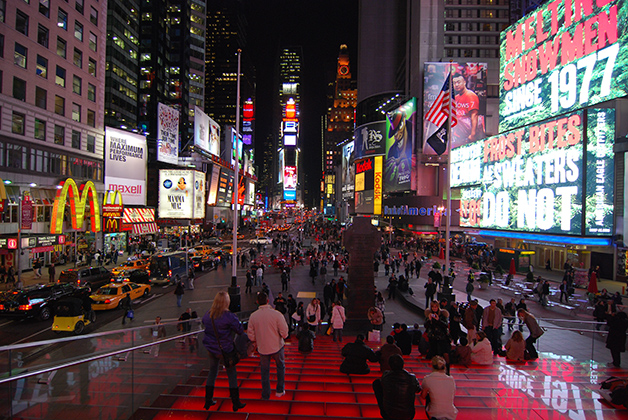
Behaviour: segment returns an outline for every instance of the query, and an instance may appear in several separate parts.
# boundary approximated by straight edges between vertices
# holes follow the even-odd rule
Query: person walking
[[[207,410],[217,402],[213,400],[215,382],[220,365],[224,365],[224,361],[223,354],[232,352],[234,348],[234,338],[235,334],[243,334],[244,330],[242,325],[234,313],[229,312],[230,298],[227,292],[222,291],[217,293],[211,308],[204,316],[202,320],[204,327],[204,334],[203,343],[208,352],[209,360],[209,369],[205,389],[205,400],[204,409]],[[237,411],[247,405],[240,401],[236,367],[225,367],[228,379],[229,391],[232,402],[233,412]]]
[[[183,284],[180,280],[176,285],[174,293],[176,297],[177,301],[177,306],[179,307],[183,306],[181,305],[182,301],[182,297],[184,293],[184,289]]]
[[[331,325],[333,329],[333,341],[336,342],[336,341],[343,342],[343,328],[346,321],[345,310],[340,301],[336,301],[338,302],[332,303]]]
[[[49,283],[54,283],[55,281],[56,272],[54,263],[51,263],[48,269],[49,281]],[[14,273],[14,269],[12,265],[9,269],[9,277],[12,277]]]
[[[317,298],[313,298],[306,308],[305,315],[307,323],[312,327],[312,330],[316,332],[316,329],[318,329],[322,321],[321,314],[320,302]],[[320,333],[320,329],[318,332]]]
[[[126,318],[129,318],[130,321],[132,321],[134,317],[131,313],[132,309],[132,302],[130,297],[130,293],[126,293],[125,297],[120,301],[120,306],[123,311],[122,324],[123,326],[126,322]]]
[[[190,290],[194,290],[194,286],[195,274],[193,266],[190,266],[188,272],[188,289]]]
[[[253,276],[250,270],[247,270],[246,272],[246,276],[245,293],[252,293],[253,277]]]
[[[534,343],[545,333],[539,326],[534,316],[525,310],[519,309],[517,313],[519,319],[523,321],[530,332],[530,334],[526,340],[526,350],[527,350],[531,360],[535,360],[538,359],[538,353],[535,348]]]
[[[162,338],[166,338],[166,333],[165,326],[161,324],[161,317],[157,315],[154,325],[151,329],[153,342],[157,341]],[[160,344],[154,344],[148,352],[149,353],[153,352],[154,357],[158,357],[160,349]]]
[[[259,307],[256,311],[251,314],[248,325],[247,334],[250,340],[256,344],[260,358],[262,389],[262,399],[266,400],[270,400],[270,360],[274,359],[277,371],[276,397],[280,398],[285,395],[285,371],[284,340],[288,337],[289,331],[287,324],[283,315],[271,307],[268,303],[268,297],[265,292],[260,292],[257,297],[257,303]]]
[[[425,290],[425,308],[428,308],[436,293],[437,286],[433,281],[431,277],[428,277],[428,279],[424,286]]]
[[[40,259],[39,258],[35,258],[32,265],[33,267],[33,271],[35,275],[37,278],[41,278],[41,266],[42,264]]]

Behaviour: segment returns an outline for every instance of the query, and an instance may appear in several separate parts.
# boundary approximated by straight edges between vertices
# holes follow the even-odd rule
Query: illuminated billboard
[[[217,123],[213,120],[198,107],[194,106],[194,145],[203,150],[214,155],[219,156],[220,154],[220,128]]]
[[[394,111],[387,113],[386,126],[386,145],[385,149],[386,153],[386,158],[384,170],[384,192],[406,191],[411,189],[412,185],[412,170],[416,163],[415,159],[413,159],[415,128],[416,106],[416,99],[413,98]]]
[[[385,148],[386,143],[385,140],[386,121],[379,121],[377,122],[367,123],[356,128],[354,132],[355,142],[355,159],[359,159],[365,157],[373,155],[384,155],[386,151]]]
[[[355,211],[359,214],[373,214],[374,210],[375,188],[375,179],[374,175],[375,163],[375,157],[370,157],[355,161]],[[383,157],[379,157],[380,161]]]
[[[106,127],[105,140],[105,184],[107,190],[118,191],[122,194],[123,202],[128,205],[146,205],[146,182],[147,148],[146,137],[113,128]]]
[[[218,181],[217,202],[217,206],[230,207],[232,200],[233,189],[234,179],[234,172],[225,168],[220,168],[220,171]]]
[[[284,134],[284,146],[296,146],[297,144],[297,138],[296,134],[291,134],[288,133]]]
[[[343,199],[352,198],[354,191],[354,186],[355,168],[353,163],[354,159],[354,140],[345,144],[342,148],[342,157],[341,168],[342,172],[341,181],[341,190]]]
[[[284,180],[283,178],[284,189],[292,190],[296,189],[297,183],[297,170],[295,166],[285,166],[284,169]]]
[[[487,63],[441,63],[431,62],[424,65],[424,74],[423,137],[426,141],[440,128],[425,118],[439,94],[449,74],[448,70],[452,73],[451,83],[453,87],[454,97],[452,108],[456,121],[451,130],[452,135],[451,150],[476,141],[485,137],[486,100],[487,96]],[[437,154],[431,146],[424,142],[423,147],[423,153],[430,155]]]
[[[220,167],[217,165],[213,165],[211,175],[207,186],[208,194],[207,204],[211,206],[215,206],[217,204],[220,173]]]
[[[160,161],[173,164],[178,164],[179,144],[179,110],[170,107],[158,102],[158,114],[157,153],[157,160]]]
[[[624,47],[628,34],[628,14],[626,2],[615,0],[607,0],[594,2],[589,0],[575,2],[558,0],[545,4],[501,33],[500,68],[500,132],[523,126],[555,115],[569,112],[627,95],[628,91],[625,69],[628,61],[628,50]]]
[[[610,235],[612,224],[613,155],[612,150],[614,123],[613,110],[594,110],[587,113],[577,112],[490,137],[482,141],[459,148],[452,156],[451,187],[461,186],[460,225],[465,227],[575,235]],[[588,119],[587,163],[585,165],[585,114]],[[607,179],[603,180],[598,172],[600,167]],[[584,230],[583,224],[585,209],[587,214]],[[586,204],[583,199],[586,187]]]
[[[196,219],[205,217],[205,208],[206,204],[205,193],[205,173],[191,170],[169,170],[163,169],[159,171],[159,201],[158,214],[160,218],[185,219]]]

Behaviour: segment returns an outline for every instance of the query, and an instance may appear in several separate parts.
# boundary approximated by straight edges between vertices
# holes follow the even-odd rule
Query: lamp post
[[[241,55],[241,49],[237,49],[238,62],[237,69],[237,80],[236,103],[235,151],[234,186],[233,191],[235,195],[233,211],[232,250],[232,259],[231,257],[232,271],[231,286],[227,289],[230,296],[231,303],[229,308],[231,312],[239,312],[241,308],[240,302],[241,302],[240,288],[237,284],[237,261],[236,257],[237,249],[238,206],[239,164],[238,142],[239,138],[240,110],[240,77]]]

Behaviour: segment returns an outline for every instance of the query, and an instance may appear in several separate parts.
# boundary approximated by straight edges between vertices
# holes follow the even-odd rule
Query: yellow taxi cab
[[[121,265],[112,269],[112,275],[115,276],[126,270],[141,269],[147,269],[149,264],[149,260],[145,259],[139,259],[137,260],[131,260],[123,262]]]
[[[226,253],[233,254],[232,249],[232,244],[226,244],[221,247],[221,251],[222,251]],[[237,250],[238,253],[242,251],[241,247],[238,247]]]
[[[129,282],[127,283],[110,283],[98,289],[96,293],[90,296],[93,301],[92,308],[94,310],[103,310],[114,309],[120,307],[120,303],[128,292],[132,301],[142,296],[147,296],[151,290],[151,286],[147,284],[138,284]]]

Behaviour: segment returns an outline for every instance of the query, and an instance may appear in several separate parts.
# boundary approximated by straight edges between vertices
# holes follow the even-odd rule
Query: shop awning
[[[133,224],[132,225],[132,230],[134,234],[148,234],[153,233],[158,231],[158,227],[156,223],[135,223]]]

